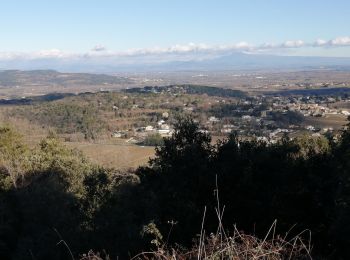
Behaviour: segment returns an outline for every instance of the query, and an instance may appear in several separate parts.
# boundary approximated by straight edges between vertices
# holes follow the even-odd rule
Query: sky
[[[350,57],[350,1],[345,0],[207,0],[94,0],[2,0],[0,10],[0,59],[16,59],[20,58],[35,59],[45,57],[65,58],[108,56],[139,56],[150,55],[189,54],[205,55],[235,50],[256,53],[263,53],[283,55],[326,56]]]

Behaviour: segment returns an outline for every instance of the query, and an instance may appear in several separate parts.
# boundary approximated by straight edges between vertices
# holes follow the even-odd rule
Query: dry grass
[[[216,194],[217,206],[215,209],[218,220],[218,227],[216,233],[207,235],[204,227],[206,212],[206,207],[204,211],[199,242],[190,250],[184,250],[173,248],[168,248],[166,243],[159,246],[157,250],[153,252],[143,252],[135,256],[130,260],[147,260],[151,259],[162,260],[183,260],[187,259],[210,260],[224,259],[241,260],[248,260],[252,259],[257,260],[308,259],[312,259],[311,254],[311,232],[307,230],[292,238],[288,238],[288,233],[283,237],[275,234],[277,221],[274,222],[268,231],[264,239],[260,239],[254,236],[245,234],[234,227],[234,231],[232,235],[227,234],[223,226],[222,222],[225,206],[221,207],[219,197],[219,191],[217,187],[214,194]],[[307,243],[304,242],[303,237],[309,234]]]
[[[288,240],[286,237],[275,236],[272,232],[276,226],[275,222],[272,226],[265,239],[260,239],[256,237],[239,232],[236,227],[232,236],[227,236],[222,233],[212,234],[205,238],[201,237],[199,244],[192,249],[187,251],[172,248],[168,249],[163,247],[153,252],[144,252],[134,257],[133,260],[166,259],[164,260],[177,259],[179,260],[190,259],[214,260],[219,259],[246,260],[254,259],[257,260],[270,260],[293,259],[312,259],[310,254],[311,248],[310,244],[305,244],[300,235]],[[273,238],[268,239],[269,235]]]
[[[81,258],[79,259],[82,260],[109,260],[109,257],[107,256],[103,257],[98,253],[94,253],[93,251],[89,251],[87,254],[83,254]]]
[[[335,129],[336,130],[342,129],[342,127],[348,123],[347,118],[346,116],[342,115],[328,115],[325,117],[305,117],[305,121],[304,124],[307,125],[311,125],[322,128],[327,128],[331,127]]]
[[[97,163],[106,167],[121,169],[134,168],[147,163],[150,157],[154,156],[154,147],[144,147],[136,145],[130,145],[110,143],[99,144],[87,142],[67,142],[64,144],[71,148],[76,148],[82,151],[88,158]]]

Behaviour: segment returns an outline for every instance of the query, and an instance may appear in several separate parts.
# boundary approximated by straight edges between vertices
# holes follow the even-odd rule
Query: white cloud
[[[327,45],[327,41],[322,39],[318,39],[314,42],[313,46],[318,47]]]
[[[321,39],[316,40],[313,46],[318,47],[343,47],[350,46],[350,37],[338,37],[334,39],[328,41]]]
[[[295,41],[288,41],[284,42],[281,46],[283,48],[299,48],[304,46],[306,44],[301,40],[297,40]]]
[[[42,58],[64,58],[70,56],[69,54],[65,52],[58,49],[52,49],[48,50],[43,50],[36,53],[34,53],[33,58],[39,57]]]
[[[330,41],[329,40],[329,45],[334,46],[350,46],[350,37],[339,37],[334,39]]]

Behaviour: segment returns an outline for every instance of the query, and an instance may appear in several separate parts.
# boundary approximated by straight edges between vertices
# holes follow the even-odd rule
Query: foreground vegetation
[[[293,258],[308,258],[309,249],[308,242],[312,245],[311,253],[315,258],[348,259],[350,255],[349,247],[350,187],[349,182],[350,130],[345,130],[339,138],[305,137],[290,140],[286,137],[275,145],[255,140],[241,140],[234,134],[213,146],[210,135],[200,130],[199,126],[188,117],[176,122],[174,135],[156,149],[156,155],[146,167],[140,167],[135,171],[121,172],[92,164],[80,152],[65,148],[52,133],[36,147],[30,149],[21,141],[21,137],[9,126],[1,126],[0,131],[0,259],[66,259],[83,257],[83,253],[92,250],[104,258],[123,259],[135,256],[146,259],[151,256],[141,252],[153,252],[153,257],[175,254],[184,258],[194,258],[200,249],[214,256],[226,245],[232,248],[243,248],[246,242],[251,242],[250,253],[283,248],[276,253],[276,258],[262,259],[285,259],[294,251]],[[281,247],[281,243],[293,241],[298,236],[298,243]],[[266,234],[276,220],[276,224],[267,238]]]

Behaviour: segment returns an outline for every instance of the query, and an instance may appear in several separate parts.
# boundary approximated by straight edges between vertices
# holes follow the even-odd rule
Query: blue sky
[[[0,53],[21,52],[30,53],[45,50],[52,50],[71,53],[83,53],[88,52],[96,46],[100,46],[99,50],[119,52],[135,48],[148,49],[156,47],[163,48],[168,48],[177,44],[186,46],[190,43],[201,44],[208,46],[229,46],[243,42],[253,46],[259,46],[266,43],[280,46],[287,41],[304,41],[299,47],[294,49],[274,48],[272,52],[292,55],[350,56],[350,14],[350,1],[342,0],[249,0],[245,1],[225,0],[176,0],[171,1],[163,0],[109,0],[61,0],[57,1],[41,0],[3,0],[0,6],[0,22],[1,30]],[[343,36],[341,47],[334,44],[325,44],[321,47],[310,47],[317,40],[331,41]]]

